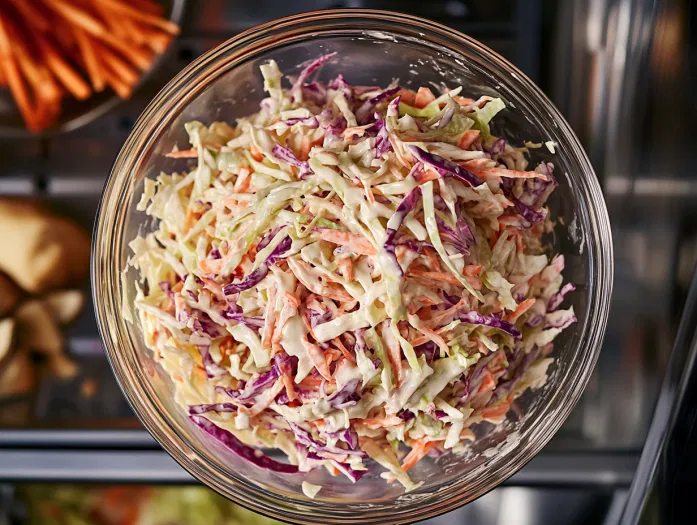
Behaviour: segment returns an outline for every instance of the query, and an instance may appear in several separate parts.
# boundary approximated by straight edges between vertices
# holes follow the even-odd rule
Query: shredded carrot
[[[347,282],[353,282],[354,278],[353,266],[353,262],[350,257],[346,256],[347,257],[342,257],[337,260],[337,265],[342,275]]]
[[[295,390],[292,377],[286,373],[282,375],[283,384],[284,384],[289,401],[293,401],[299,398]]]
[[[397,96],[400,96],[400,102],[408,105],[413,106],[415,97],[416,97],[416,93],[412,90],[404,89],[400,89]]]
[[[500,232],[496,231],[493,231],[491,237],[489,240],[489,246],[492,250],[493,249],[500,236]]]
[[[415,97],[414,102],[414,107],[422,109],[435,100],[436,98],[428,87],[420,87]]]
[[[323,228],[318,231],[318,236],[323,240],[339,245],[351,248],[356,254],[369,255],[376,255],[378,250],[366,239],[362,236],[345,231],[328,228]]]
[[[475,100],[470,98],[460,96],[455,96],[451,97],[462,107],[466,107],[471,106],[475,104]]]
[[[300,299],[291,293],[292,292],[285,291],[284,294],[285,299],[294,307],[297,308],[299,307],[301,303]]]
[[[487,407],[482,410],[481,415],[482,419],[490,422],[496,424],[501,422],[510,409],[511,403],[507,401],[500,404],[493,406]]]
[[[535,304],[536,300],[535,298],[529,298],[520,303],[517,307],[514,312],[511,313],[506,316],[506,320],[510,322],[514,322],[522,315],[526,312]]]
[[[331,340],[337,347],[341,352],[346,359],[353,364],[357,363],[356,362],[355,356],[349,351],[338,337]]]
[[[464,150],[468,150],[472,145],[480,136],[480,130],[467,130],[460,139],[458,143],[458,147]]]
[[[321,375],[327,380],[332,380],[331,374],[322,349],[318,346],[312,343],[304,335],[302,342],[308,355]]]
[[[379,417],[375,417],[362,419],[354,419],[350,421],[353,423],[362,426],[369,429],[376,430],[381,428],[385,428],[402,424],[403,420],[396,416],[392,415],[391,416]]]
[[[190,149],[183,149],[176,151],[171,151],[164,156],[170,159],[194,159],[198,158],[198,151],[195,147]]]
[[[423,323],[419,323],[419,326],[414,328],[426,336],[429,340],[434,342],[439,348],[443,352],[447,355],[450,353],[450,349],[444,339],[435,331],[429,327],[425,326]],[[411,321],[410,324],[415,325]]]
[[[463,274],[466,276],[476,276],[480,275],[483,268],[483,266],[481,265],[466,265],[463,270]]]
[[[186,219],[183,228],[183,234],[187,234],[197,219],[201,217],[191,209],[187,211]]]
[[[257,147],[253,144],[251,144],[250,147],[250,152],[252,157],[255,161],[260,162],[264,159],[262,154]]]
[[[317,378],[309,376],[305,378],[299,384],[302,388],[312,390],[318,390],[320,386],[324,379]]]
[[[438,444],[438,441],[426,441],[423,439],[418,440],[414,440],[412,444],[412,449],[405,457],[402,464],[402,470],[407,471],[413,467],[432,449]]]
[[[430,181],[439,179],[440,175],[436,171],[431,169],[427,169],[419,173],[417,177],[415,177],[417,183],[420,185],[424,184]]]
[[[483,378],[480,387],[477,392],[478,395],[481,394],[493,391],[496,386],[496,382],[493,376],[489,370],[485,367],[483,374]]]
[[[424,279],[441,281],[442,282],[446,282],[454,285],[461,286],[460,282],[453,274],[446,272],[428,271],[413,269],[411,269],[408,275],[414,277],[420,277]]]

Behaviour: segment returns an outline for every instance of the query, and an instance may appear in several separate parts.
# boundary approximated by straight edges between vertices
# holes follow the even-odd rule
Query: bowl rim
[[[406,523],[427,519],[452,510],[484,494],[518,471],[543,448],[564,422],[582,394],[597,360],[608,317],[613,275],[613,262],[610,224],[600,186],[587,157],[574,133],[554,105],[531,80],[506,60],[479,42],[444,25],[415,16],[379,10],[357,9],[334,9],[297,14],[262,24],[239,34],[198,58],[165,86],[140,116],[117,158],[106,182],[94,225],[92,255],[92,288],[97,321],[108,359],[123,393],[141,422],[159,444],[191,475],[242,506],[275,519],[308,523],[382,523]],[[120,346],[129,339],[125,322],[119,320],[123,290],[121,280],[120,254],[124,243],[117,230],[125,219],[127,198],[135,185],[134,174],[153,142],[147,137],[157,137],[181,108],[222,73],[211,70],[229,71],[242,61],[286,44],[330,36],[329,29],[360,35],[372,30],[404,38],[409,37],[441,47],[449,53],[462,56],[464,50],[475,53],[494,72],[512,75],[515,88],[530,94],[530,106],[557,124],[550,134],[569,146],[566,153],[582,172],[577,189],[588,206],[586,221],[589,232],[589,274],[597,280],[589,293],[589,314],[574,354],[586,356],[575,375],[581,379],[572,385],[558,411],[526,446],[508,456],[506,472],[497,471],[472,484],[455,482],[418,502],[380,503],[365,511],[354,506],[290,498],[270,491],[246,480],[232,477],[206,461],[176,429],[158,407],[143,373],[128,367]],[[560,401],[558,390],[550,401]],[[228,68],[220,67],[221,59]]]

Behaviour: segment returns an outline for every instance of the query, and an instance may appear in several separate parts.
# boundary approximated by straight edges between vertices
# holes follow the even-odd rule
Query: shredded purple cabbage
[[[339,74],[336,78],[329,83],[329,88],[342,93],[349,104],[353,104],[354,100],[354,88],[344,79],[343,75]]]
[[[525,205],[535,210],[539,210],[545,203],[547,199],[558,185],[558,183],[553,175],[554,165],[551,163],[540,163],[540,165],[534,170],[547,176],[548,180],[544,180],[540,178],[523,179],[520,183],[520,193],[519,200]]]
[[[456,112],[456,108],[450,105],[444,112],[438,124],[437,129],[443,129],[449,124]]]
[[[227,394],[234,399],[241,401],[252,399],[264,390],[272,385],[280,377],[281,373],[278,366],[275,362],[269,371],[260,375],[255,379],[247,382],[242,390],[226,390]]]
[[[202,358],[203,363],[206,374],[209,379],[223,375],[228,373],[227,370],[221,367],[215,362],[213,358],[210,354],[210,345],[196,345],[197,348]]]
[[[434,415],[435,419],[442,419],[446,417],[448,417],[446,412],[445,412],[441,410],[435,410],[433,413],[433,417]]]
[[[490,148],[484,150],[491,155],[499,155],[503,153],[505,149],[506,144],[506,140],[503,138],[498,138]]]
[[[328,398],[328,404],[334,408],[340,409],[347,408],[356,404],[360,397],[357,391],[359,383],[359,379],[354,379],[349,381],[338,391]]]
[[[511,335],[516,338],[521,338],[521,332],[511,323],[507,321],[493,317],[483,315],[475,311],[471,311],[469,312],[461,312],[457,314],[457,319],[469,324],[476,324],[488,326],[499,329]]]
[[[397,259],[395,251],[396,247],[395,238],[398,231],[406,217],[415,207],[421,195],[421,187],[416,187],[401,201],[392,217],[388,220],[386,231],[386,237],[383,246],[393,262],[395,269],[398,269],[400,276],[403,276],[403,270]]]
[[[265,323],[264,318],[260,317],[248,317],[241,314],[229,313],[227,311],[222,313],[222,316],[227,319],[235,321],[241,323],[257,332],[264,327]]]
[[[205,413],[214,411],[219,413],[236,412],[237,410],[237,406],[231,403],[218,403],[214,404],[209,404],[189,405],[189,415],[199,415]]]
[[[268,273],[270,266],[284,257],[285,252],[289,250],[292,244],[291,237],[285,237],[262,264],[250,274],[240,283],[229,283],[223,287],[223,294],[228,295],[240,292],[255,286],[265,278]]]
[[[328,437],[334,439],[343,441],[349,446],[351,450],[357,450],[359,442],[357,434],[355,430],[350,429],[346,429],[342,431],[332,432],[325,432],[324,434]]]
[[[282,122],[288,126],[292,126],[296,124],[302,124],[311,129],[317,129],[319,126],[319,122],[316,117],[312,116],[313,117],[299,117],[287,119]]]
[[[367,456],[362,450],[346,449],[338,447],[333,447],[320,442],[313,438],[311,434],[295,423],[289,421],[288,423],[295,436],[298,443],[305,446],[310,447],[315,449],[315,453],[321,457],[323,453],[336,454],[355,455],[363,457]]]
[[[170,282],[166,281],[161,281],[159,284],[160,289],[171,299],[173,299],[174,295],[172,290],[172,286]]]
[[[504,179],[501,186],[505,196],[512,202],[517,213],[532,225],[542,223],[545,219],[547,214],[546,209],[543,208],[537,211],[515,196],[514,192],[515,182],[513,179]],[[544,181],[539,181],[544,184],[549,184]]]
[[[575,285],[572,283],[567,283],[562,287],[560,291],[554,294],[549,300],[547,308],[548,312],[553,312],[557,310],[562,303],[566,295],[576,289]]]
[[[400,88],[396,85],[395,87],[386,89],[381,92],[377,95],[363,102],[363,103],[356,111],[355,115],[358,123],[361,124],[365,124],[370,116],[374,108],[381,102],[395,95],[399,92]]]
[[[444,220],[437,216],[436,217],[439,233],[442,241],[451,245],[460,253],[468,255],[470,247],[476,243],[475,238],[468,224],[460,216],[457,220],[455,228],[450,227]]]
[[[322,457],[316,453],[312,452],[308,452],[307,455],[308,459],[319,461],[328,461],[336,468],[344,474],[355,484],[368,470],[356,470],[352,468],[349,464],[339,462],[335,460],[331,459],[327,459]]]
[[[293,101],[298,101],[297,93],[300,92],[302,95],[302,88],[309,76],[334,57],[338,53],[334,52],[320,57],[314,60],[303,69],[293,85],[291,91],[293,97]]]
[[[541,351],[542,350],[536,345],[530,350],[531,351],[523,356],[516,364],[508,368],[514,370],[512,377],[508,380],[500,383],[494,391],[491,399],[488,404],[490,405],[500,399],[506,398],[519,382],[530,367],[537,359]],[[521,354],[523,353],[521,349]]]
[[[405,421],[408,421],[415,418],[416,417],[414,413],[412,411],[408,410],[404,410],[397,414],[399,418]]]
[[[274,144],[272,150],[272,154],[277,158],[299,168],[301,177],[311,174],[313,173],[307,161],[300,161],[290,149],[282,146],[279,144]]]
[[[565,329],[578,320],[575,316],[570,316],[564,319],[554,320],[550,320],[549,318],[545,319],[545,323],[544,327],[545,329],[550,328],[554,328]]]
[[[418,356],[424,355],[427,363],[432,362],[435,358],[438,348],[436,344],[432,341],[429,341],[421,345],[414,347],[415,354]]]
[[[479,186],[481,182],[473,173],[457,164],[438,155],[430,153],[414,145],[409,145],[408,148],[415,158],[425,164],[432,166],[442,176],[449,175],[453,175],[467,182],[473,187]]]
[[[325,133],[325,137],[323,143],[325,147],[333,143],[343,139],[343,132],[347,126],[347,122],[344,116],[337,116],[327,127]]]
[[[268,470],[284,474],[295,474],[299,472],[298,467],[294,465],[281,463],[272,459],[258,450],[254,448],[244,444],[234,436],[231,432],[219,427],[203,416],[197,415],[189,415],[190,419],[202,430],[218,441],[231,451],[242,458],[259,467]]]

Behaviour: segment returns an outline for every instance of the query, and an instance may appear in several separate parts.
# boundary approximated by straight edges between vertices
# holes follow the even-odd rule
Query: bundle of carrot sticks
[[[154,0],[0,0],[0,88],[8,86],[28,128],[35,132],[51,127],[60,115],[62,99],[67,96],[82,100],[109,87],[122,98],[128,98],[141,73],[150,68],[157,54],[163,54],[180,27],[163,17],[163,7]]]

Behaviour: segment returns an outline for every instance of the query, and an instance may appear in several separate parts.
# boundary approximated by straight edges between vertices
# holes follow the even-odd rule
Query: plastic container
[[[408,15],[366,10],[335,10],[303,14],[268,23],[241,34],[195,61],[166,86],[140,117],[119,156],[106,186],[94,233],[93,262],[93,291],[100,328],[110,362],[125,394],[144,425],[175,460],[202,482],[246,507],[277,518],[304,523],[401,523],[421,520],[451,510],[489,491],[521,468],[552,438],[579,399],[596,363],[607,319],[612,279],[612,249],[609,222],[599,186],[591,166],[575,135],[550,101],[522,72],[481,44],[439,24]],[[550,201],[553,216],[560,218],[554,250],[566,255],[565,279],[578,285],[571,301],[579,321],[557,339],[551,378],[545,387],[520,397],[521,417],[513,416],[502,426],[482,425],[469,457],[448,454],[420,462],[410,473],[422,488],[405,495],[398,483],[387,484],[379,475],[379,467],[355,484],[343,477],[331,477],[325,470],[291,476],[271,473],[244,462],[191,425],[183,409],[174,405],[172,385],[144,346],[139,326],[124,321],[124,309],[132,309],[135,272],[122,273],[129,253],[127,244],[142,229],[152,228],[151,220],[136,210],[144,179],[176,168],[164,155],[176,144],[187,147],[184,123],[194,119],[209,124],[215,120],[231,121],[256,111],[263,94],[259,65],[272,58],[288,73],[304,61],[336,50],[339,56],[321,70],[320,79],[327,80],[341,72],[350,83],[386,85],[395,77],[406,87],[429,84],[463,85],[466,96],[495,95],[504,98],[509,108],[496,118],[497,125],[513,143],[555,141],[558,154],[552,155],[544,148],[537,150],[540,157],[554,161],[560,186]],[[314,501],[303,495],[300,488],[303,479],[324,486]]]

